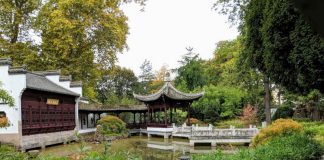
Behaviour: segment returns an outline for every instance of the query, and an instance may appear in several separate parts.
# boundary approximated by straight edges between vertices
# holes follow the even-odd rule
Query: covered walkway
[[[108,115],[113,115],[119,117],[121,113],[130,113],[133,115],[131,120],[132,121],[127,123],[127,128],[130,129],[135,129],[146,128],[146,119],[147,107],[143,105],[139,105],[125,106],[127,105],[112,107],[108,106],[104,106],[96,104],[93,104],[79,103],[79,130],[83,132],[84,131],[85,132],[92,129],[96,127],[96,124],[99,119],[103,116]],[[93,132],[95,131],[94,129]]]

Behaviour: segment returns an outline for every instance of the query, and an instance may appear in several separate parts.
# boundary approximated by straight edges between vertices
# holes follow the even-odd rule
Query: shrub
[[[279,119],[275,121],[271,124],[271,125],[261,130],[260,133],[255,136],[252,141],[252,145],[255,146],[259,144],[263,144],[275,137],[282,135],[287,135],[292,134],[297,132],[301,132],[303,128],[302,125],[297,122],[290,119]]]
[[[324,152],[321,148],[320,144],[307,135],[298,133],[299,134],[294,134],[286,136],[280,136],[273,139],[266,144],[260,146],[255,149],[255,152],[253,156],[256,159],[264,159],[281,160],[285,159],[298,160],[313,160],[320,159],[321,155]]]
[[[217,128],[230,128],[230,126],[233,126],[237,128],[244,128],[244,124],[243,121],[242,121],[238,119],[231,119],[233,120],[228,120],[219,122],[215,124]]]
[[[309,135],[314,136],[314,139],[318,141],[324,146],[324,123],[322,122],[302,122],[304,123],[300,123],[304,126],[304,132]]]
[[[243,149],[236,153],[232,154],[224,154],[220,151],[215,152],[215,153],[199,155],[193,155],[193,160],[313,160],[320,159],[321,153],[323,153],[323,149],[321,149],[319,143],[314,140],[310,137],[304,134],[298,133],[297,134],[285,135],[279,136],[272,139],[267,143],[262,145],[257,146],[255,149]]]
[[[97,131],[101,134],[105,136],[117,136],[122,135],[127,133],[126,124],[126,123],[122,121],[122,120],[117,117],[109,115],[102,118],[98,121]]]
[[[195,118],[190,118],[190,123],[191,125],[196,124],[201,125],[205,125],[205,123]],[[188,118],[186,121],[187,125],[188,123]]]
[[[244,107],[242,112],[242,116],[240,117],[240,121],[241,119],[244,123],[245,124],[247,125],[252,124],[256,124],[257,122],[257,113],[256,109],[254,109],[251,105],[247,105],[249,106]]]
[[[294,112],[294,110],[290,107],[286,105],[283,106],[278,108],[274,115],[273,115],[272,119],[275,120],[281,118],[291,118],[293,116]]]
[[[0,128],[5,127],[7,127],[9,123],[8,118],[6,117],[0,117]]]

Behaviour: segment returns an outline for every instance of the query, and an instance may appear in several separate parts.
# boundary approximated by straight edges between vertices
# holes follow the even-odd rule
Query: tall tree
[[[179,61],[179,62],[181,66],[180,67],[176,69],[177,74],[178,74],[175,80],[175,83],[178,87],[178,85],[185,84],[187,89],[191,91],[198,87],[198,88],[202,88],[206,83],[206,79],[203,67],[205,62],[200,58],[199,59],[199,55],[193,52],[193,48],[189,47],[187,49],[188,53],[184,55],[183,54],[182,60]]]
[[[137,78],[133,72],[132,70],[117,66],[110,70],[106,71],[105,76],[103,76],[102,80],[97,83],[96,90],[98,94],[98,95],[97,99],[102,103],[104,103],[113,96],[117,96],[117,98],[121,99],[125,97],[130,98],[132,98],[132,93],[135,91],[137,83]]]
[[[154,93],[156,92],[164,85],[165,81],[170,81],[170,72],[167,65],[165,64],[166,65],[162,65],[162,67],[157,71],[155,75],[155,79],[149,84],[150,93]]]
[[[140,81],[145,82],[149,82],[153,80],[155,78],[153,73],[152,66],[151,62],[149,60],[145,59],[143,63],[141,64],[140,68],[141,72],[139,76]]]
[[[241,22],[241,32],[245,38],[244,51],[248,62],[254,67],[268,76],[271,80],[293,92],[298,93],[306,94],[313,89],[317,89],[324,93],[324,71],[323,67],[324,61],[324,40],[320,38],[318,34],[314,32],[301,14],[299,10],[295,7],[291,1],[279,0],[266,0],[262,1],[252,0],[218,0],[218,5],[222,4],[224,12],[229,14],[230,18],[234,17]]]
[[[28,64],[32,68],[37,60],[37,49],[31,38],[34,35],[30,34],[36,13],[41,3],[41,0],[0,0],[0,57],[10,57],[13,61],[14,65],[19,65]]]
[[[154,73],[153,75],[152,65],[150,61],[146,59],[145,59],[141,66],[140,67],[141,72],[139,76],[140,83],[140,87],[138,87],[143,89],[137,91],[140,93],[143,94],[147,94],[151,93],[151,90],[150,85],[155,78]]]
[[[64,74],[70,74],[77,80],[82,80],[84,83],[85,94],[93,98],[95,97],[93,90],[95,84],[94,80],[99,76],[95,73],[97,68],[105,68],[107,69],[113,66],[116,59],[116,54],[122,51],[126,46],[126,36],[128,32],[127,19],[120,7],[122,2],[119,0],[106,1],[102,0],[95,1],[87,0],[70,1],[62,0],[49,0],[41,9],[38,17],[36,27],[41,34],[42,42],[41,46],[42,52],[40,55],[43,67],[47,69],[55,69],[60,68]]]

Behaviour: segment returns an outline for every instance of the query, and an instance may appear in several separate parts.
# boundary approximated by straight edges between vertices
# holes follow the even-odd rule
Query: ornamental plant
[[[244,123],[245,124],[247,125],[252,124],[256,124],[257,122],[257,110],[252,107],[251,105],[247,105],[247,106],[243,108],[242,115],[240,118],[240,121],[241,119]]]
[[[303,126],[297,122],[291,119],[279,119],[275,121],[271,124],[271,125],[261,130],[260,133],[255,136],[252,141],[252,146],[256,146],[260,144],[264,144],[270,140],[276,137],[284,135],[289,135],[302,132],[303,128]]]
[[[118,136],[123,135],[127,133],[126,124],[125,122],[124,122],[119,118],[115,116],[108,115],[108,116],[103,117],[98,121],[97,130],[99,133],[105,136]]]
[[[190,123],[191,125],[196,124],[200,125],[204,125],[206,124],[201,121],[195,118],[190,118]],[[188,119],[187,118],[186,123],[188,123]]]
[[[7,127],[8,126],[9,122],[7,117],[0,117],[0,128]]]

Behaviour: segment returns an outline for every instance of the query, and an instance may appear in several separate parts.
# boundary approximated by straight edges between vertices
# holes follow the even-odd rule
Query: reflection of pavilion
[[[148,136],[153,135],[160,135],[165,137],[163,138],[168,138],[172,134],[173,128],[169,127],[174,121],[173,115],[176,111],[176,107],[182,109],[188,112],[188,118],[190,118],[190,106],[193,101],[198,99],[202,97],[203,93],[195,93],[197,94],[185,93],[179,91],[168,81],[159,91],[153,94],[149,95],[142,95],[134,94],[134,97],[138,100],[145,103],[146,107],[147,105],[148,117],[147,128]]]

